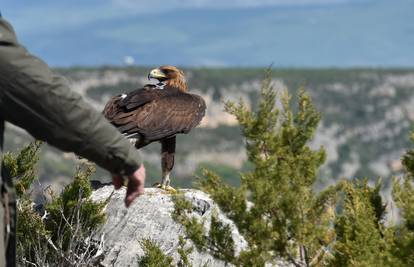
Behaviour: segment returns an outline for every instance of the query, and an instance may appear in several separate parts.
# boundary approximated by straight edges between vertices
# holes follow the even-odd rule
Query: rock
[[[125,208],[124,204],[125,188],[115,192],[113,186],[106,186],[94,191],[92,198],[95,201],[105,201],[113,192],[113,194],[106,208],[107,217],[107,221],[103,227],[104,237],[105,242],[103,266],[137,266],[138,261],[144,254],[139,241],[145,239],[151,239],[157,244],[165,254],[173,257],[176,263],[179,258],[177,251],[180,234],[185,236],[185,231],[183,226],[177,223],[172,219],[171,214],[174,209],[174,205],[171,199],[171,195],[160,189],[152,188],[147,188],[144,195],[135,200],[129,209]],[[236,254],[247,247],[247,243],[239,233],[234,224],[220,211],[218,207],[208,195],[198,190],[183,190],[186,198],[192,202],[195,209],[195,216],[206,220],[206,227],[209,227],[211,216],[213,211],[217,211],[218,219],[231,226]],[[193,266],[201,266],[206,263],[210,266],[228,266],[222,261],[216,259],[207,253],[200,252],[195,249],[190,256]]]

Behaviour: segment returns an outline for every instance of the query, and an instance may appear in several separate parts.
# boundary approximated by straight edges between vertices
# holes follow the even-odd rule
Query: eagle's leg
[[[172,187],[170,185],[170,174],[173,168],[174,164],[175,147],[176,143],[176,138],[175,136],[170,138],[162,140],[161,143],[161,158],[162,176],[162,180],[160,186],[161,188],[171,192],[175,192],[176,190]]]
[[[162,181],[161,180],[161,185],[163,188],[166,187],[170,186],[170,172],[166,171],[168,172],[163,172]]]

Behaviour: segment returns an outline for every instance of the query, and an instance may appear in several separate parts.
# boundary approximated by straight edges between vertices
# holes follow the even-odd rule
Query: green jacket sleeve
[[[0,40],[0,109],[5,120],[25,129],[36,138],[43,140],[64,151],[72,151],[81,156],[95,162],[100,166],[113,173],[130,174],[138,168],[141,162],[138,152],[103,116],[84,101],[81,96],[71,91],[67,81],[62,77],[53,73],[45,63],[28,53],[26,49],[19,45],[15,39],[12,28],[4,20],[0,19],[0,31],[5,41]]]

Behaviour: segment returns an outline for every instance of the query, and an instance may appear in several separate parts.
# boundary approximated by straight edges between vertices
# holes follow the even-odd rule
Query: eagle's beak
[[[158,68],[156,69],[151,70],[149,74],[148,75],[148,79],[154,78],[155,79],[164,79],[168,77]]]

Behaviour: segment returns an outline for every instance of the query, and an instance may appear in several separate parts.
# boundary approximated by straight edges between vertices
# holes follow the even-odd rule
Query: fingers
[[[134,174],[128,177],[129,178],[125,202],[126,207],[129,207],[131,204],[135,199],[136,198],[144,193],[145,177],[145,168],[142,164],[134,173]]]
[[[126,195],[125,200],[125,204],[128,208],[131,204],[136,198],[144,193],[145,178],[146,176],[145,172],[145,168],[143,164],[141,164],[141,165],[132,175],[128,177],[128,183]],[[120,189],[123,184],[123,179],[122,175],[112,174],[113,184],[116,190]]]
[[[123,179],[121,175],[119,175],[113,174],[112,176],[113,184],[116,190],[120,189],[122,185],[123,181]]]
[[[144,180],[145,178],[145,170],[146,172],[145,167],[142,163],[139,168],[138,167],[137,172],[140,172],[138,173],[144,176]]]
[[[125,205],[127,208],[131,205],[134,200],[142,194],[144,193],[133,192],[129,194],[128,193],[125,199]]]
[[[143,181],[139,180],[140,179],[135,179],[135,177],[131,177],[131,179],[129,179],[126,196],[125,201],[126,208],[127,207],[131,206],[130,205],[136,198],[144,193],[144,185]]]

